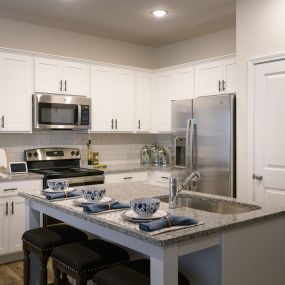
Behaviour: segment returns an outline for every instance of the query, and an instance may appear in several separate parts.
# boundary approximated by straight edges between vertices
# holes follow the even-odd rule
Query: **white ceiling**
[[[235,0],[0,0],[0,17],[8,18],[51,27],[103,37],[156,47],[228,28],[235,26]],[[169,10],[169,14],[164,18],[154,18],[150,12],[157,8]]]

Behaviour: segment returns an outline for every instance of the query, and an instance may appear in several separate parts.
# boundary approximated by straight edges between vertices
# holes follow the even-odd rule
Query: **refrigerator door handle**
[[[196,139],[196,135],[195,130],[197,124],[197,120],[193,119],[188,119],[190,120],[187,120],[186,142],[186,147],[185,156],[186,154],[185,160],[185,164],[188,174],[190,174],[195,170],[197,170],[196,159],[196,147],[194,150],[194,143]]]
[[[191,123],[191,119],[188,119],[187,122],[186,133],[186,137],[185,154],[185,166],[187,174],[190,174],[190,152],[189,154],[190,148],[190,131]]]

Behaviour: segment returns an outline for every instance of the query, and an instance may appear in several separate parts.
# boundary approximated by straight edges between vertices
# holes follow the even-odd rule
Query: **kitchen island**
[[[122,219],[122,210],[91,214],[84,213],[81,208],[74,205],[72,199],[67,199],[50,202],[43,198],[41,193],[19,193],[26,201],[27,212],[26,223],[27,229],[41,226],[41,212],[52,216],[76,227],[94,234],[105,239],[149,256],[151,261],[151,285],[177,285],[178,267],[190,280],[192,285],[264,285],[270,284],[279,285],[285,285],[285,209],[279,209],[263,207],[259,208],[254,205],[250,205],[252,211],[236,214],[220,214],[183,207],[171,211],[176,214],[190,216],[198,220],[201,224],[193,227],[169,228],[156,232],[148,233],[140,231],[137,224],[133,224]],[[104,185],[107,190],[106,195],[121,201],[128,201],[137,197],[155,197],[169,194],[167,188],[150,185],[143,183],[117,183]],[[209,195],[192,193],[191,196],[196,196],[202,199],[220,201],[224,203],[236,203],[235,199],[225,198]],[[167,209],[167,204],[161,202],[161,209]],[[35,277],[31,284],[38,284]],[[186,191],[182,195],[190,195]]]

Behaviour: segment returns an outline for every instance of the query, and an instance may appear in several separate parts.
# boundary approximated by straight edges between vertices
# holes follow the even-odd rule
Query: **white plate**
[[[43,192],[48,193],[60,193],[65,192],[67,193],[72,192],[76,190],[75,188],[71,188],[69,187],[64,190],[58,190],[54,191],[56,190],[51,190],[50,188],[44,189]]]
[[[73,201],[73,203],[78,205],[91,204],[104,203],[111,202],[112,200],[112,198],[110,197],[104,197],[100,200],[96,202],[97,201],[91,201],[84,199],[86,198],[80,197],[82,198],[79,198]]]
[[[163,217],[167,216],[167,212],[163,210],[159,210],[154,214],[150,216],[145,217],[137,215],[133,210],[129,210],[129,211],[122,213],[122,216],[125,220],[137,222],[148,221],[150,221],[162,218]]]

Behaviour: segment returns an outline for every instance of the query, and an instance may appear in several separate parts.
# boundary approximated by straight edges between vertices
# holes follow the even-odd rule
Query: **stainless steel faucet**
[[[185,180],[181,185],[177,186],[178,182],[178,179],[176,178],[170,178],[169,181],[169,208],[171,208],[172,209],[177,207],[176,202],[178,196],[180,192],[180,191],[184,189],[186,185],[192,181],[197,181],[201,179],[200,173],[197,171],[193,171]]]

